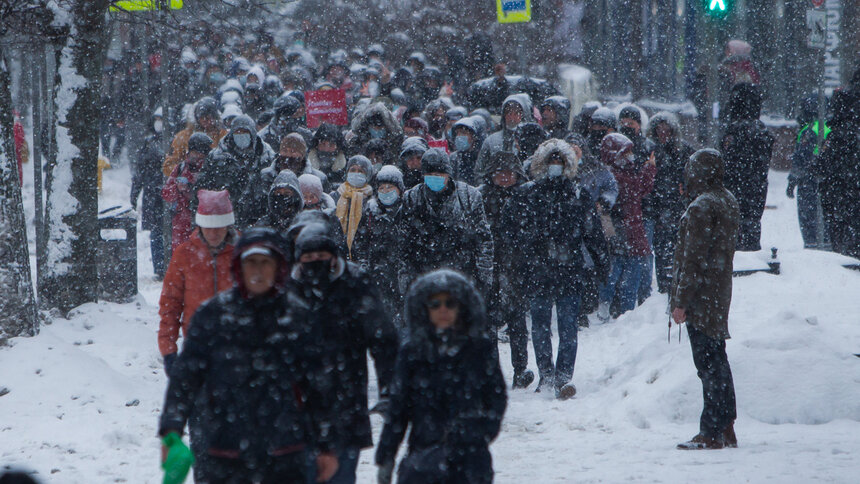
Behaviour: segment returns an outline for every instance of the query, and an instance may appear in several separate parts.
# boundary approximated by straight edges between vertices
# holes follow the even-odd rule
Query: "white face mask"
[[[356,188],[362,188],[367,182],[367,176],[362,173],[353,172],[349,172],[347,175],[347,182],[352,186]]]
[[[245,149],[249,147],[251,142],[251,135],[248,133],[237,133],[233,135],[234,141],[238,148]]]
[[[160,120],[155,120],[153,124],[154,129],[157,133],[161,133],[163,129],[163,122]]]
[[[547,171],[548,177],[552,178],[556,178],[561,176],[564,168],[563,165],[555,164],[550,164]]]

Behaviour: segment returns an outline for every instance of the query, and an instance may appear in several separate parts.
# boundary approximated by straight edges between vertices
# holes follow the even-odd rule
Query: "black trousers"
[[[202,463],[199,459],[195,464],[195,472],[194,476],[196,484],[307,484],[309,480],[307,475],[308,469],[307,458],[305,452],[301,451],[283,456],[265,458],[261,461],[249,462],[242,459],[231,459],[208,456]],[[206,468],[196,469],[196,467],[202,465]]]
[[[508,326],[508,334],[510,342],[511,352],[511,360],[514,371],[518,373],[524,372],[527,368],[528,362],[528,333],[525,313],[516,313],[509,316],[507,320]]]
[[[687,327],[691,345],[694,363],[697,369],[698,376],[702,382],[704,403],[703,411],[700,420],[700,433],[709,438],[719,438],[723,432],[737,417],[735,393],[731,370],[727,358],[725,340],[712,339],[688,323]]]

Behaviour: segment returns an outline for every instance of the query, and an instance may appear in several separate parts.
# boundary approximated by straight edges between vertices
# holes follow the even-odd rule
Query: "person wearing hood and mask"
[[[461,106],[456,106],[447,110],[445,115],[446,123],[444,130],[444,137],[450,147],[454,147],[454,139],[455,137],[453,129],[454,124],[468,116],[468,112],[466,108]]]
[[[503,223],[504,208],[517,189],[528,181],[520,159],[512,152],[497,152],[491,156],[484,182],[478,189],[483,197],[484,207],[493,237],[494,251],[493,285],[488,297],[488,317],[493,327],[502,329],[506,324],[511,347],[511,359],[514,372],[512,389],[527,388],[534,379],[534,372],[527,370],[528,356],[528,336],[526,324],[526,296],[523,285],[524,280],[517,269],[525,265],[525,261],[515,259],[521,257],[525,254],[508,244],[514,239],[509,227]]]
[[[212,141],[205,133],[194,133],[189,140],[187,151],[181,163],[175,168],[165,182],[161,192],[161,196],[171,209],[172,214],[171,251],[175,250],[179,245],[188,240],[193,230],[192,223],[193,214],[192,201],[194,195],[192,191],[209,154]]]
[[[393,115],[383,103],[377,102],[370,105],[356,115],[352,122],[350,131],[347,135],[347,151],[356,154],[361,152],[364,145],[371,139],[381,139],[385,141],[386,150],[383,164],[394,164],[397,159],[398,151],[404,139],[403,130]]]
[[[364,211],[353,244],[353,254],[356,261],[370,274],[379,292],[387,312],[398,327],[401,327],[402,297],[399,287],[399,275],[402,270],[403,260],[401,249],[404,240],[401,233],[400,218],[403,195],[406,191],[403,181],[403,174],[393,165],[385,165],[377,174],[375,180],[375,196],[364,204]]]
[[[299,185],[304,202],[304,206],[303,210],[318,210],[333,215],[336,208],[333,198],[327,193],[323,189],[322,181],[315,175],[306,173],[298,177]]]
[[[592,123],[591,115],[599,108],[603,105],[598,101],[590,101],[583,104],[583,105],[580,111],[574,118],[572,124],[572,131],[582,136],[583,138],[588,139],[589,130]]]
[[[761,221],[766,202],[768,182],[768,172],[774,143],[774,139],[760,119],[763,97],[759,86],[744,83],[733,86],[728,108],[729,114],[729,124],[722,138],[720,145],[725,165],[725,186],[736,198],[740,206],[741,221],[737,249],[743,251],[760,251]]]
[[[482,144],[476,164],[476,176],[483,177],[486,173],[484,168],[489,162],[490,155],[497,151],[514,151],[514,132],[521,123],[533,121],[531,100],[528,95],[520,93],[507,96],[502,105],[502,126],[500,130],[487,137]]]
[[[789,198],[794,198],[796,188],[798,219],[805,248],[812,248],[817,246],[817,239],[818,225],[817,213],[819,201],[819,183],[814,170],[814,166],[819,153],[817,142],[819,129],[823,129],[823,140],[826,141],[831,131],[830,125],[817,119],[818,105],[818,96],[810,96],[802,101],[797,120],[800,129],[798,133],[792,158],[792,166],[788,178],[788,183],[786,194]]]
[[[482,293],[488,293],[492,286],[493,258],[493,240],[480,192],[474,187],[453,179],[453,170],[448,155],[440,149],[432,148],[424,153],[421,162],[425,182],[407,191],[404,197],[401,221],[404,244],[404,272],[401,276],[401,288],[404,292],[412,280],[425,272],[443,267],[454,268],[473,278]]]
[[[455,171],[455,179],[462,181],[470,185],[477,186],[479,179],[476,172],[476,165],[482,142],[480,131],[477,124],[477,120],[473,117],[466,117],[453,124],[453,146],[455,150],[451,155],[451,162]]]
[[[611,221],[607,230],[610,240],[613,255],[612,270],[606,283],[600,290],[600,303],[597,316],[603,321],[608,321],[610,317],[610,307],[616,296],[619,301],[618,312],[622,313],[632,310],[636,307],[642,269],[651,250],[648,242],[642,214],[642,200],[653,188],[656,164],[653,154],[645,163],[639,162],[634,152],[634,143],[621,133],[613,133],[606,136],[601,142],[600,153],[601,159],[611,170],[618,184],[619,194],[611,214]]]
[[[605,279],[609,266],[609,255],[600,222],[594,210],[594,202],[577,181],[578,160],[572,148],[562,140],[550,139],[542,144],[534,155],[530,170],[533,181],[520,187],[506,205],[501,225],[510,229],[510,241],[508,247],[516,247],[523,255],[514,270],[524,278],[524,291],[531,296],[532,341],[541,380],[536,391],[553,391],[556,398],[569,399],[575,395],[576,389],[572,382],[577,351],[577,323],[585,273],[585,250],[593,262],[599,280]],[[550,326],[553,306],[557,307],[559,346],[555,365],[553,361]]]
[[[297,214],[304,210],[304,199],[301,192],[299,181],[295,174],[289,170],[282,170],[272,183],[267,195],[267,213],[257,221],[257,226],[271,227],[284,234],[290,228]]]
[[[357,155],[350,158],[347,164],[347,174],[346,181],[330,194],[336,205],[335,215],[339,221],[347,242],[347,256],[350,261],[356,261],[353,252],[353,243],[364,212],[364,205],[373,195],[373,189],[370,183],[373,173],[372,163],[363,155]]]
[[[699,433],[689,441],[678,446],[682,449],[717,449],[725,447],[738,447],[733,424],[737,416],[735,394],[731,370],[727,358],[725,340],[729,338],[728,319],[732,294],[733,261],[740,220],[739,206],[735,198],[723,185],[724,164],[718,151],[705,148],[694,153],[685,166],[685,184],[688,197],[692,200],[681,219],[674,258],[670,305],[673,319],[678,325],[686,322],[695,365],[703,385],[704,407],[701,417]]]
[[[291,171],[298,177],[304,174],[309,174],[317,176],[321,181],[324,187],[330,189],[328,179],[324,173],[319,170],[313,168],[308,161],[307,156],[307,147],[302,137],[296,133],[292,133],[282,138],[278,154],[271,165],[262,170],[261,175],[263,190],[266,194],[274,178],[283,170],[287,169]]]
[[[435,140],[446,140],[446,135],[447,111],[453,107],[449,101],[441,99],[435,99],[435,95],[432,101],[428,102],[422,114],[422,118],[428,123],[428,134]]]
[[[323,123],[318,128],[312,139],[307,157],[309,163],[312,168],[320,171],[328,177],[329,182],[333,184],[344,183],[346,175],[346,150],[343,135],[337,126],[327,123]]]
[[[379,484],[391,484],[398,449],[410,426],[408,451],[399,465],[398,483],[455,483],[490,484],[493,480],[493,466],[489,445],[498,436],[507,404],[507,395],[493,336],[487,323],[483,298],[466,276],[446,268],[426,274],[415,281],[406,297],[405,314],[409,334],[398,354],[391,397],[391,404],[380,438],[375,458]]]
[[[275,147],[279,146],[282,139],[290,133],[297,133],[302,136],[306,144],[310,144],[314,134],[305,126],[302,117],[302,103],[288,93],[284,93],[275,102],[272,108],[274,115],[272,120],[267,127],[260,131],[259,135],[269,145]]]
[[[290,266],[283,251],[286,241],[273,229],[255,228],[245,232],[236,244],[232,261],[233,287],[208,300],[194,314],[184,343],[171,372],[159,425],[167,472],[176,460],[194,456],[195,482],[269,482],[306,484],[311,481],[307,456],[315,456],[315,476],[318,483],[330,479],[340,467],[333,450],[340,441],[337,403],[333,399],[334,386],[330,372],[325,372],[313,330],[291,315],[291,308],[285,295]],[[193,439],[191,452],[182,442],[181,436],[188,421]]]
[[[227,135],[228,131],[222,127],[220,120],[220,114],[218,110],[218,103],[213,97],[203,97],[194,106],[193,113],[195,122],[176,134],[172,140],[170,149],[165,157],[161,172],[166,176],[170,176],[174,169],[184,160],[189,148],[189,140],[194,133],[203,132],[212,140],[212,149],[216,148],[221,139]]]
[[[606,135],[616,132],[617,124],[617,118],[611,109],[604,107],[600,107],[591,114],[591,120],[588,129],[587,137],[588,147],[591,153],[597,154],[600,153],[600,148],[601,142]]]
[[[161,107],[154,114],[149,126],[151,134],[144,140],[134,165],[130,200],[133,208],[137,206],[138,196],[143,193],[140,213],[141,217],[141,228],[150,232],[151,257],[155,276],[159,279],[164,278],[165,268],[165,263],[162,233],[163,200],[161,194],[163,183],[163,177],[161,170],[164,154],[161,148],[164,126]]]
[[[560,96],[550,96],[541,103],[540,108],[543,129],[546,130],[550,138],[564,139],[570,131],[568,129],[568,125],[570,121],[570,113],[571,107],[570,102],[566,97]]]
[[[400,148],[399,160],[397,166],[403,174],[405,188],[409,189],[422,183],[423,179],[421,168],[421,160],[424,154],[429,148],[426,140],[418,137],[410,137],[405,139]]]
[[[656,144],[655,159],[657,168],[653,190],[643,201],[643,218],[653,226],[653,242],[656,276],[659,292],[664,293],[668,292],[671,280],[671,269],[675,238],[679,221],[684,209],[681,191],[684,165],[695,150],[681,138],[680,125],[677,116],[669,112],[661,111],[651,118],[647,136]]]
[[[315,347],[321,353],[324,367],[335,369],[335,384],[331,395],[335,402],[338,418],[334,425],[341,436],[338,452],[340,467],[329,483],[354,483],[360,450],[373,446],[367,395],[368,380],[367,353],[372,355],[378,380],[381,408],[385,406],[398,348],[397,333],[370,277],[356,265],[346,260],[328,226],[321,224],[309,224],[300,231],[294,243],[294,255],[296,262],[292,270],[292,289],[286,298],[296,320],[301,322],[316,336]]]
[[[271,165],[275,157],[274,153],[270,146],[257,135],[255,124],[250,117],[243,115],[235,118],[232,124],[230,133],[219,143],[219,147],[211,152],[198,178],[195,189],[228,190],[236,208],[237,226],[240,230],[253,225],[266,212],[266,204],[261,186],[261,173],[264,167]]]

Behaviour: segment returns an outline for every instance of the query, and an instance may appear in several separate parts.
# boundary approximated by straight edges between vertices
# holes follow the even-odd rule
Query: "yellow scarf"
[[[349,259],[352,260],[351,250],[354,238],[362,216],[363,200],[367,197],[372,196],[372,188],[367,184],[361,188],[356,188],[345,182],[337,190],[340,196],[338,200],[335,213],[341,224],[343,231],[346,236],[349,255]]]

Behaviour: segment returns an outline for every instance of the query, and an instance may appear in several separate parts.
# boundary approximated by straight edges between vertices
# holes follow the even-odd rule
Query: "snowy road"
[[[765,212],[763,247],[779,246],[783,275],[760,274],[735,280],[728,349],[738,396],[738,449],[703,452],[678,452],[673,446],[697,433],[702,394],[685,335],[679,345],[677,328],[667,344],[665,300],[656,294],[635,312],[607,325],[595,325],[581,332],[575,379],[579,392],[575,399],[563,403],[529,390],[512,392],[502,434],[492,447],[498,483],[605,482],[708,483],[767,482],[792,483],[824,482],[853,483],[860,473],[860,374],[860,331],[860,273],[842,268],[840,256],[802,250],[794,202],[785,197],[785,174],[772,172],[768,205],[775,207]],[[0,352],[0,386],[10,389],[0,400],[0,464],[33,468],[43,483],[160,483],[159,443],[154,434],[165,383],[156,343],[158,284],[152,280],[146,235],[139,238],[141,294],[137,302],[124,305],[101,303],[79,307],[69,321],[58,319],[34,338],[18,338]],[[102,206],[127,199],[128,170],[107,171]],[[375,482],[372,450],[361,454],[359,483]],[[509,347],[501,348],[506,379],[510,379]],[[382,419],[373,416],[374,430],[378,432]]]

